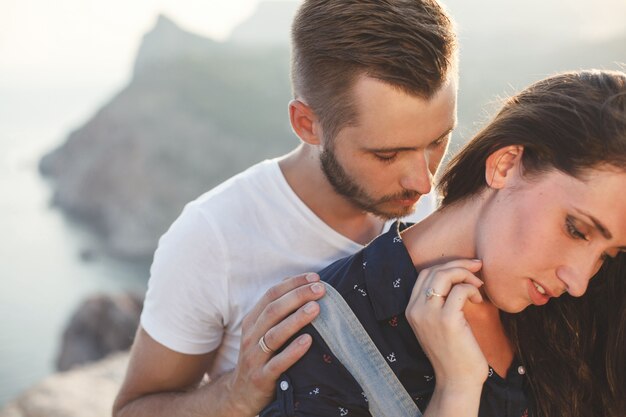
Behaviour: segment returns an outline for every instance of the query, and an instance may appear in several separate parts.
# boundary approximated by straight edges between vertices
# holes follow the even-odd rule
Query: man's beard
[[[320,160],[322,169],[327,179],[336,192],[344,197],[357,207],[364,211],[372,214],[386,220],[393,219],[405,216],[414,211],[414,206],[391,208],[385,211],[384,204],[391,201],[415,199],[420,195],[418,192],[406,190],[400,193],[392,195],[384,196],[378,199],[372,197],[352,178],[348,174],[336,158],[332,145],[324,147],[320,155]]]

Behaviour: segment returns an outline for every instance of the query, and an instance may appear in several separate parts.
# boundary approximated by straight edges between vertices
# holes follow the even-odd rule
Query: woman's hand
[[[480,260],[460,259],[422,270],[419,274],[406,310],[406,316],[419,342],[434,368],[438,388],[447,392],[463,392],[480,390],[488,375],[489,367],[486,359],[480,348],[464,315],[463,309],[466,302],[481,303],[483,299],[479,290],[483,283],[475,274],[483,266]]]

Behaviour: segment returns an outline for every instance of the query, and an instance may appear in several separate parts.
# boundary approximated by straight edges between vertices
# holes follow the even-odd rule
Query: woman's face
[[[588,171],[581,180],[554,170],[529,180],[519,175],[519,170],[512,170],[505,186],[495,192],[478,224],[477,255],[483,262],[484,290],[489,299],[500,309],[511,313],[520,311],[532,304],[543,305],[552,297],[558,297],[567,291],[573,296],[583,296],[590,280],[607,257],[614,257],[621,251],[626,251],[626,172],[610,167],[605,170],[597,169]]]

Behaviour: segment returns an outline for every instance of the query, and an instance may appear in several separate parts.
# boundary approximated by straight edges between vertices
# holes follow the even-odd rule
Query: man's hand
[[[241,351],[236,369],[199,388],[199,384],[206,370],[210,368],[216,356],[216,351],[200,355],[187,355],[170,350],[153,339],[140,327],[134,342],[126,376],[113,408],[113,417],[170,417],[180,415],[235,417],[253,417],[272,400],[277,378],[301,357],[310,347],[311,339],[310,335],[301,335],[279,353],[265,353],[258,344],[262,335],[268,347],[276,352],[291,337],[316,317],[319,312],[319,305],[314,301],[324,296],[324,288],[316,274],[304,274],[287,279],[268,290],[243,321]]]
[[[241,415],[254,416],[271,401],[274,395],[275,385],[279,376],[305,354],[312,342],[311,336],[306,334],[299,336],[281,351],[274,354],[297,332],[312,321],[319,314],[319,306],[315,301],[322,297],[325,291],[324,286],[319,282],[319,275],[310,273],[286,279],[268,290],[243,321],[241,344],[237,367],[230,376],[229,387],[231,403],[238,405]],[[266,353],[261,347],[259,341],[263,337],[266,346],[273,352]]]

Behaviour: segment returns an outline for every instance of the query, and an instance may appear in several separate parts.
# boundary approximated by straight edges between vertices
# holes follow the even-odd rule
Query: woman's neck
[[[476,250],[476,229],[486,200],[488,196],[488,192],[441,209],[407,230],[403,234],[403,241],[418,271],[436,265],[462,258],[473,259],[478,257]],[[467,321],[490,366],[501,376],[505,377],[508,369],[513,359],[513,348],[505,332],[501,322],[498,309],[488,301],[483,291],[484,302],[480,304],[474,304],[467,302],[463,310]]]
[[[415,266],[419,270],[456,259],[472,259],[477,257],[475,240],[476,227],[482,208],[482,197],[475,197],[438,210],[420,222],[403,232],[403,240]]]

